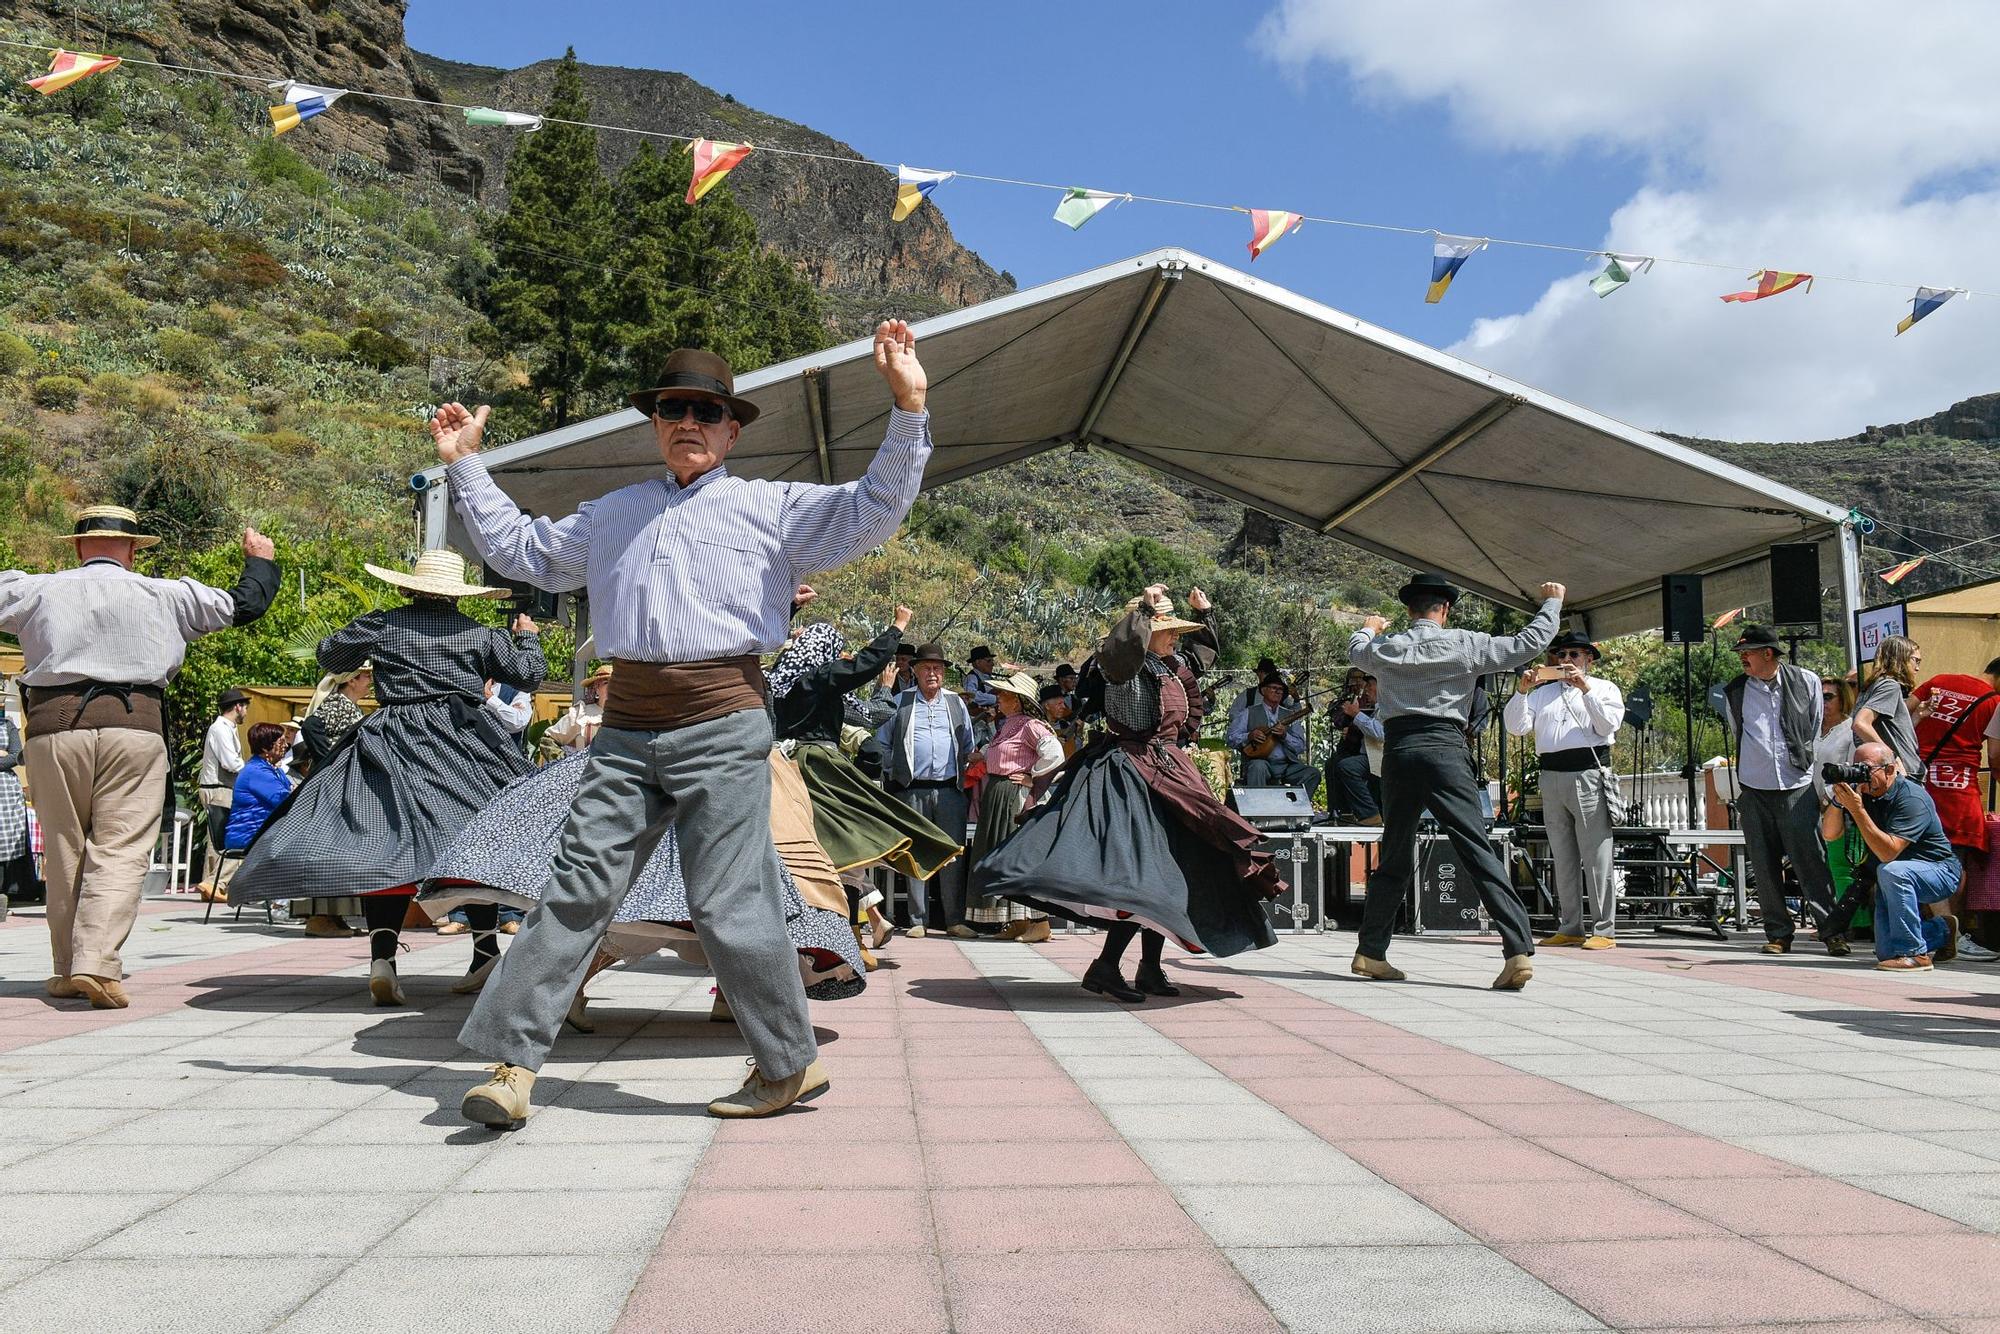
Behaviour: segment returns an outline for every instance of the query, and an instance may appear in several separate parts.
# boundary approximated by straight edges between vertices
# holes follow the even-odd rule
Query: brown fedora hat
[[[732,369],[724,358],[704,350],[683,348],[670,353],[654,387],[630,393],[629,400],[633,407],[649,416],[653,413],[654,401],[663,395],[712,397],[726,402],[740,425],[748,426],[760,414],[757,405],[735,395]]]

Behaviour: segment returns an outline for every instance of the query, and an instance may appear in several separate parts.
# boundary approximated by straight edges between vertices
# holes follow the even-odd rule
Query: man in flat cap
[[[276,594],[280,577],[271,541],[253,528],[243,532],[244,574],[233,590],[214,589],[191,578],[157,580],[132,571],[137,551],[157,544],[132,511],[112,504],[83,509],[71,535],[80,565],[52,574],[0,571],[0,629],[19,638],[25,660],[26,753],[43,834],[53,967],[46,989],[54,998],[87,998],[94,1008],[125,1008],[121,948],[133,927],[169,787],[163,690],[184,661],[187,643],[200,636],[260,619]]]
[[[1519,991],[1532,975],[1533,944],[1527,912],[1513,892],[1488,837],[1465,731],[1479,675],[1518,668],[1541,655],[1559,627],[1564,587],[1553,582],[1541,585],[1542,605],[1526,627],[1513,636],[1499,637],[1445,626],[1460,591],[1436,574],[1417,574],[1397,594],[1412,618],[1408,631],[1385,637],[1386,620],[1370,615],[1349,642],[1349,662],[1378,677],[1378,717],[1386,730],[1382,774],[1384,821],[1380,868],[1370,877],[1353,973],[1372,979],[1398,981],[1405,976],[1385,960],[1397,913],[1407,901],[1415,869],[1418,821],[1429,812],[1449,839],[1502,939],[1506,962],[1492,987]]]
[[[743,1088],[708,1105],[717,1117],[762,1116],[823,1093],[830,1082],[821,1066],[785,918],[782,879],[770,832],[768,756],[774,739],[758,658],[786,644],[795,595],[805,576],[838,567],[893,535],[914,500],[931,450],[926,379],[909,326],[890,320],[876,329],[873,362],[894,397],[883,443],[861,479],[842,485],[772,482],[731,476],[724,460],[759,408],[736,393],[729,363],[710,352],[681,348],[670,355],[655,386],[631,394],[632,405],[650,418],[667,474],[619,489],[562,518],[530,518],[491,480],[478,453],[488,409],[445,404],[431,426],[455,504],[488,565],[504,576],[556,592],[588,586],[597,651],[615,662],[601,724],[543,895],[483,991],[460,1037],[465,1046],[498,1059],[492,1079],[468,1093],[461,1107],[470,1120],[500,1128],[526,1117],[534,1081],[608,923],[670,823],[676,828],[695,930],[754,1058]]]

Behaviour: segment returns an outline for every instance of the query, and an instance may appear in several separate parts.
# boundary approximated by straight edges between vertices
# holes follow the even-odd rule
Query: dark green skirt
[[[839,872],[880,862],[918,880],[927,880],[964,849],[942,830],[867,778],[841,750],[822,743],[803,743],[794,757],[811,797],[816,837]]]

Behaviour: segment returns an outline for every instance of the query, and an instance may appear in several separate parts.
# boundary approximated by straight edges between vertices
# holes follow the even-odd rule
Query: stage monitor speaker
[[[1277,863],[1278,871],[1293,891],[1263,902],[1275,930],[1290,932],[1296,928],[1313,929],[1318,928],[1322,867],[1317,842],[1308,832],[1269,833],[1259,841],[1258,850],[1270,854]]]
[[[1707,630],[1702,604],[1702,576],[1698,574],[1670,574],[1662,577],[1662,623],[1665,642],[1671,644],[1699,644],[1705,639]]]
[[[1300,787],[1238,787],[1231,788],[1230,805],[1248,822],[1261,830],[1269,831],[1303,829],[1310,826],[1313,814],[1310,794]]]
[[[1818,630],[1821,623],[1821,597],[1819,565],[1819,546],[1815,543],[1773,544],[1769,556],[1771,590],[1772,624],[1777,627]]]

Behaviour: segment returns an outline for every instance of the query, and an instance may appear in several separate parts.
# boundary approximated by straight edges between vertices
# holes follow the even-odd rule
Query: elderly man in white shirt
[[[1503,715],[1510,735],[1534,735],[1539,764],[1541,793],[1560,916],[1557,933],[1542,940],[1544,945],[1601,949],[1615,947],[1616,894],[1613,873],[1613,829],[1618,813],[1619,796],[1610,747],[1626,711],[1622,692],[1613,682],[1588,674],[1600,658],[1598,648],[1583,634],[1569,631],[1552,641],[1546,667],[1525,672]]]
[[[204,864],[203,887],[215,886],[224,836],[232,806],[234,784],[245,763],[238,732],[247,714],[248,694],[233,686],[218,697],[218,712],[206,731],[198,776],[198,792],[207,816],[208,846]]]

